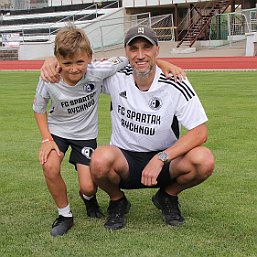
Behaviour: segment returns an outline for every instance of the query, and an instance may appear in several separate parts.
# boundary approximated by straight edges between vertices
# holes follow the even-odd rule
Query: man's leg
[[[62,235],[66,233],[73,225],[73,219],[68,200],[67,195],[67,189],[65,184],[61,176],[60,166],[64,155],[63,154],[60,158],[55,151],[51,151],[51,152],[46,163],[42,165],[44,173],[46,183],[51,194],[55,202],[58,209],[59,216],[58,217],[53,224],[51,234],[54,236]]]
[[[111,146],[103,146],[97,148],[92,155],[90,167],[92,176],[94,182],[110,196],[110,201],[108,209],[108,214],[105,226],[108,229],[119,229],[125,226],[126,221],[125,218],[125,214],[127,214],[129,210],[131,205],[121,190],[119,185],[122,178],[127,178],[129,173],[129,169],[128,164],[125,158],[122,153],[117,147]]]
[[[209,149],[202,146],[200,146],[193,149],[182,157],[180,157],[172,161],[170,165],[170,171],[171,177],[176,180],[174,183],[164,188],[162,188],[152,197],[153,202],[157,208],[161,209],[164,221],[166,224],[175,226],[180,225],[184,223],[184,219],[180,212],[178,198],[178,194],[185,189],[190,188],[197,185],[201,183],[205,180],[212,174],[214,167],[214,157]]]
[[[201,183],[207,179],[212,173],[214,169],[215,161],[214,157],[210,150],[204,146],[200,146],[193,149],[182,157],[176,159],[171,162],[170,171],[171,169],[171,177],[176,179],[176,183],[173,184],[164,189],[169,195],[178,195],[182,191],[188,188],[193,187]]]

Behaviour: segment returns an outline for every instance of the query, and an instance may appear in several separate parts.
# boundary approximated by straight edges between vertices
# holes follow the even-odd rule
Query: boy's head
[[[55,40],[55,42],[54,53],[57,58],[60,56],[66,58],[67,56],[72,57],[76,52],[81,51],[86,52],[89,58],[92,58],[93,52],[88,38],[83,30],[70,25],[61,29],[57,34]]]
[[[68,26],[61,29],[56,35],[54,53],[61,69],[61,75],[64,81],[71,86],[76,85],[82,78],[86,72],[88,64],[91,63],[92,59],[93,52],[91,47],[90,42],[83,30],[77,28],[72,26]]]

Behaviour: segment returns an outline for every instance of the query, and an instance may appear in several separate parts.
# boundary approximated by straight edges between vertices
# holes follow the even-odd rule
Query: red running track
[[[188,58],[160,58],[170,62],[186,70],[257,70],[257,56],[248,56],[250,57],[242,56],[244,57],[238,56],[240,57],[204,57],[194,58],[196,57]],[[0,70],[39,70],[43,64],[44,60],[25,60],[17,61],[0,61]]]

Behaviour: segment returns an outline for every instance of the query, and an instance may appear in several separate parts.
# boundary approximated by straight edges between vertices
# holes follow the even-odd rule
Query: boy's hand
[[[162,71],[166,77],[166,78],[170,79],[170,78],[174,77],[174,79],[177,83],[177,81],[181,81],[186,78],[186,74],[183,69],[171,63],[164,60],[159,59],[157,60],[157,64],[162,70]]]
[[[165,71],[164,72],[164,73],[167,78],[171,78],[174,77],[174,79],[177,83],[177,81],[181,81],[186,78],[186,74],[184,70],[181,68],[177,66],[173,65],[169,67],[169,70]]]
[[[42,143],[42,144],[41,148],[39,152],[39,161],[41,165],[42,165],[47,162],[48,157],[51,151],[54,150],[55,150],[58,156],[61,156],[61,153],[57,145],[54,141],[50,141],[52,142]]]

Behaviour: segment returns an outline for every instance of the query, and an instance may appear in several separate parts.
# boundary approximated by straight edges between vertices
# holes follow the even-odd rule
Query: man
[[[214,158],[210,150],[202,145],[207,141],[207,117],[198,97],[187,79],[177,82],[173,79],[167,79],[156,65],[156,61],[159,51],[157,38],[153,30],[148,27],[138,26],[130,29],[127,33],[124,41],[126,55],[129,61],[130,65],[106,80],[104,89],[111,97],[111,104],[112,132],[110,145],[98,147],[92,155],[90,166],[91,174],[94,182],[109,195],[110,199],[107,218],[104,227],[114,230],[124,228],[126,221],[125,216],[129,211],[131,204],[127,199],[122,189],[132,189],[148,187],[158,187],[159,189],[152,199],[154,205],[161,210],[165,224],[174,226],[184,224],[184,219],[179,208],[178,196],[181,191],[199,184],[205,180],[212,174],[214,167]],[[181,125],[188,130],[186,134],[179,138],[180,129]]]

